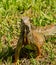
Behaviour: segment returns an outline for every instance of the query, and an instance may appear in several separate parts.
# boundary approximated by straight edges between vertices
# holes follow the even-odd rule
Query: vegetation
[[[0,64],[3,65],[3,63],[6,65],[11,65],[12,63],[12,58],[11,54],[13,53],[10,54],[11,51],[8,50],[10,49],[14,50],[14,47],[16,46],[15,42],[16,43],[19,37],[20,33],[20,27],[21,17],[24,16],[29,16],[29,17],[32,21],[33,25],[38,26],[44,26],[52,24],[56,24],[56,0],[0,0]],[[40,64],[45,65],[56,65],[56,37],[51,37],[53,38],[48,39],[46,43],[45,44],[42,49],[44,51],[42,52],[43,58],[40,58],[40,60],[36,62],[32,57],[31,59],[27,61],[28,63],[29,61],[30,65],[42,65]],[[21,61],[18,61],[18,64],[23,62],[23,60],[19,60]],[[3,57],[5,58],[7,57],[6,61],[4,60],[3,62]],[[30,15],[30,11],[32,12]],[[54,42],[55,39],[55,44]],[[9,56],[7,55],[9,54]],[[2,55],[2,59],[1,57]],[[25,63],[24,65],[26,65]],[[7,53],[8,51],[8,54]]]

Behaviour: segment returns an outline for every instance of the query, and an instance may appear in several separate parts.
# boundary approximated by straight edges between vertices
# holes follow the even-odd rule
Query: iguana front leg
[[[15,62],[19,59],[20,53],[20,51],[22,47],[23,43],[22,44],[23,40],[21,39],[19,39],[15,52]]]

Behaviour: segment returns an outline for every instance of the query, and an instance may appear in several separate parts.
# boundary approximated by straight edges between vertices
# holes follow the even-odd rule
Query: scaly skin
[[[38,56],[35,58],[38,60],[40,56],[41,58],[41,53],[42,53],[41,51],[41,47],[44,45],[45,39],[43,35],[39,33],[38,33],[34,30],[32,30],[32,34],[34,42],[34,43],[38,49]]]

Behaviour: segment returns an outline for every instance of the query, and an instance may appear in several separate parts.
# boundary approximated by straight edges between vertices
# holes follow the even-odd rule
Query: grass
[[[52,24],[56,24],[56,0],[0,0],[0,53],[1,51],[2,53],[4,46],[6,51],[7,47],[11,47],[11,42],[14,38],[18,38],[20,34],[20,25],[19,27],[21,19],[20,17],[23,16],[23,13],[25,17],[26,15],[30,17],[32,21],[33,24],[37,26],[43,26]],[[53,47],[53,43],[51,44],[49,46],[49,43],[47,43],[47,48],[45,45],[44,47],[44,51],[42,52],[46,53],[44,52],[48,53],[48,59],[46,60],[48,60],[55,63],[55,61],[52,61],[55,55],[55,50],[53,54],[53,49],[55,49],[56,51],[55,47],[56,49],[55,45],[56,46],[55,44]],[[9,63],[11,63],[11,57],[9,58],[8,59],[7,63],[11,64]],[[44,60],[42,65],[47,65],[47,62],[45,61]],[[3,38],[4,34],[6,38],[6,44]],[[2,63],[2,59],[0,59],[1,64]],[[50,48],[51,45],[52,45],[53,48]],[[29,14],[31,10],[31,12],[33,13]],[[39,65],[40,65],[40,64],[38,61]],[[51,64],[54,65],[56,64]],[[6,63],[6,61],[4,62]],[[5,64],[7,65],[9,64]]]

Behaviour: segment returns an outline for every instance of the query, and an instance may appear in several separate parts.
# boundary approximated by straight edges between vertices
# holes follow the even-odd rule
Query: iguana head
[[[25,16],[26,17],[22,17],[23,23],[27,26],[28,26],[30,30],[31,26],[30,22],[29,17]]]

